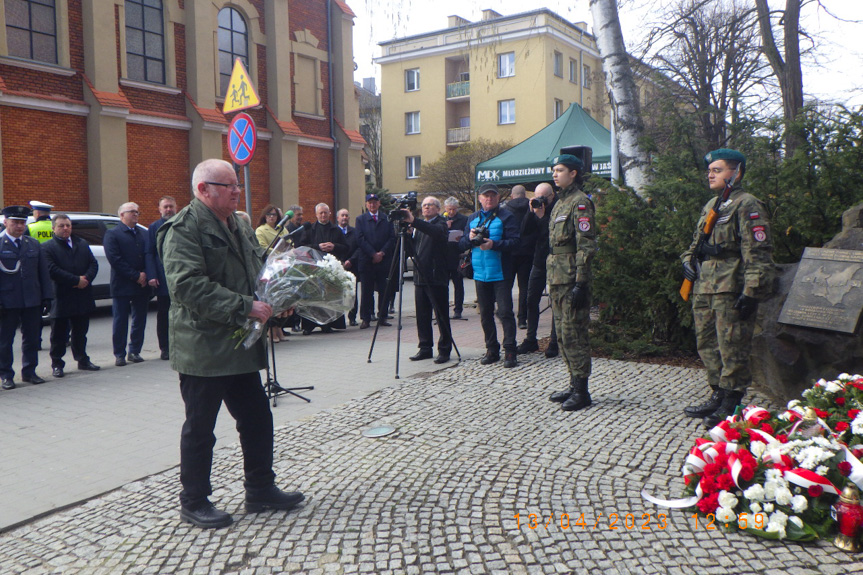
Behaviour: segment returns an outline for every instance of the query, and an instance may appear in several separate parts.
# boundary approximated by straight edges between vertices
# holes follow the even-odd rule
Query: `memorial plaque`
[[[863,303],[863,251],[826,249],[818,248],[806,248],[797,270],[791,289],[782,309],[778,321],[783,324],[816,328],[850,334],[857,332]]]

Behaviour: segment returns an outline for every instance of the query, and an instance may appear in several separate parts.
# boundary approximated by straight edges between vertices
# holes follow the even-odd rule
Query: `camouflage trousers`
[[[750,356],[755,323],[755,313],[746,321],[739,320],[739,311],[732,309],[738,295],[728,293],[707,295],[693,295],[693,310],[698,352],[706,368],[710,386],[732,391],[745,391],[751,382]]]
[[[583,309],[575,310],[571,304],[569,295],[573,285],[569,284],[548,286],[552,309],[554,325],[558,340],[560,351],[567,365],[571,377],[588,378],[591,372],[591,361],[589,335],[590,308],[586,305]]]

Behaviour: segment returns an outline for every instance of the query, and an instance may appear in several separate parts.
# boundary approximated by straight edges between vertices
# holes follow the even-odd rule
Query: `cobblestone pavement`
[[[681,488],[680,470],[686,451],[700,432],[700,423],[684,417],[680,407],[703,394],[703,371],[596,359],[591,389],[596,405],[578,413],[564,413],[546,399],[565,379],[563,362],[531,354],[515,369],[480,365],[475,358],[438,373],[405,379],[370,395],[288,424],[277,430],[277,472],[280,486],[304,491],[308,499],[299,510],[251,515],[243,512],[242,463],[237,445],[219,450],[214,465],[214,503],[235,515],[235,525],[210,532],[178,523],[176,468],[129,484],[113,492],[0,535],[0,573],[133,573],[344,574],[499,573],[714,573],[837,574],[863,571],[858,555],[846,555],[827,542],[806,546],[758,540],[741,534],[707,531],[686,512],[660,510],[639,497],[643,487],[658,496],[677,496]],[[392,424],[398,432],[378,440],[361,437],[360,430],[376,424]],[[529,525],[531,513],[540,518],[534,529]]]

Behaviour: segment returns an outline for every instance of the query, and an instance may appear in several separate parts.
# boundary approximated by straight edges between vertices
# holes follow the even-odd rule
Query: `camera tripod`
[[[277,375],[275,355],[275,344],[270,332],[270,327],[277,327],[281,330],[285,324],[285,318],[279,318],[271,317],[265,324],[263,328],[266,332],[266,336],[269,343],[269,354],[267,354],[266,379],[265,388],[268,400],[271,400],[273,408],[277,406],[277,397],[289,394],[310,403],[310,399],[298,393],[298,391],[311,391],[315,386],[293,387],[287,388],[280,385],[277,379]],[[284,220],[276,226],[276,236],[269,245],[267,249],[268,254],[275,250],[275,246],[282,248],[281,242],[286,238],[279,235],[284,227]]]
[[[385,289],[382,296],[382,302],[388,302],[391,292],[391,287],[398,283],[398,308],[396,320],[397,331],[395,369],[395,379],[400,379],[399,368],[400,349],[402,325],[402,317],[406,252],[405,243],[409,241],[408,228],[401,220],[395,221],[397,240],[395,254],[388,273]],[[441,302],[432,297],[434,315],[436,319],[447,316],[442,314],[448,314],[447,302]],[[367,363],[371,363],[374,348],[380,324],[383,319],[381,311],[379,311],[377,324],[373,336],[368,356]],[[450,338],[453,348],[460,362],[461,356],[450,329]],[[409,256],[414,263],[414,273],[418,275],[422,273],[413,255]],[[384,309],[380,304],[379,308]]]

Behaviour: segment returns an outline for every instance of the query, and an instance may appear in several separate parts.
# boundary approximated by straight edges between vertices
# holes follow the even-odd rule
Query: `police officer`
[[[38,242],[31,237],[23,236],[31,210],[25,206],[10,206],[3,209],[6,227],[0,235],[0,376],[3,390],[15,389],[13,362],[13,344],[16,331],[21,325],[23,363],[21,371],[23,381],[39,385],[45,381],[35,373],[38,362],[38,340],[43,312],[47,313],[53,298],[53,289],[46,260]]]
[[[551,394],[550,401],[562,403],[562,410],[573,411],[590,406],[592,402],[588,389],[588,381],[591,371],[591,358],[588,332],[591,300],[590,294],[591,272],[590,265],[597,248],[597,235],[594,204],[582,190],[584,165],[580,159],[570,154],[564,154],[552,159],[554,181],[560,190],[549,220],[549,243],[550,251],[547,261],[547,277],[555,327],[561,351],[570,373],[570,389]]]
[[[749,359],[758,301],[770,294],[774,273],[770,224],[765,207],[758,199],[742,190],[740,183],[745,171],[746,157],[737,150],[719,149],[705,155],[710,190],[718,194],[723,193],[727,182],[734,185],[730,196],[720,207],[719,216],[710,238],[695,255],[700,265],[692,266],[691,262],[704,221],[714,204],[715,198],[710,200],[703,209],[689,249],[681,255],[685,277],[694,282],[692,302],[698,352],[707,370],[708,382],[714,392],[705,404],[684,408],[685,415],[692,417],[704,417],[705,425],[710,428],[734,413],[751,381]]]
[[[51,217],[50,212],[53,206],[39,201],[30,201],[29,203],[33,211],[33,217],[35,221],[31,223],[27,226],[28,235],[36,239],[40,244],[49,241],[53,236]]]

